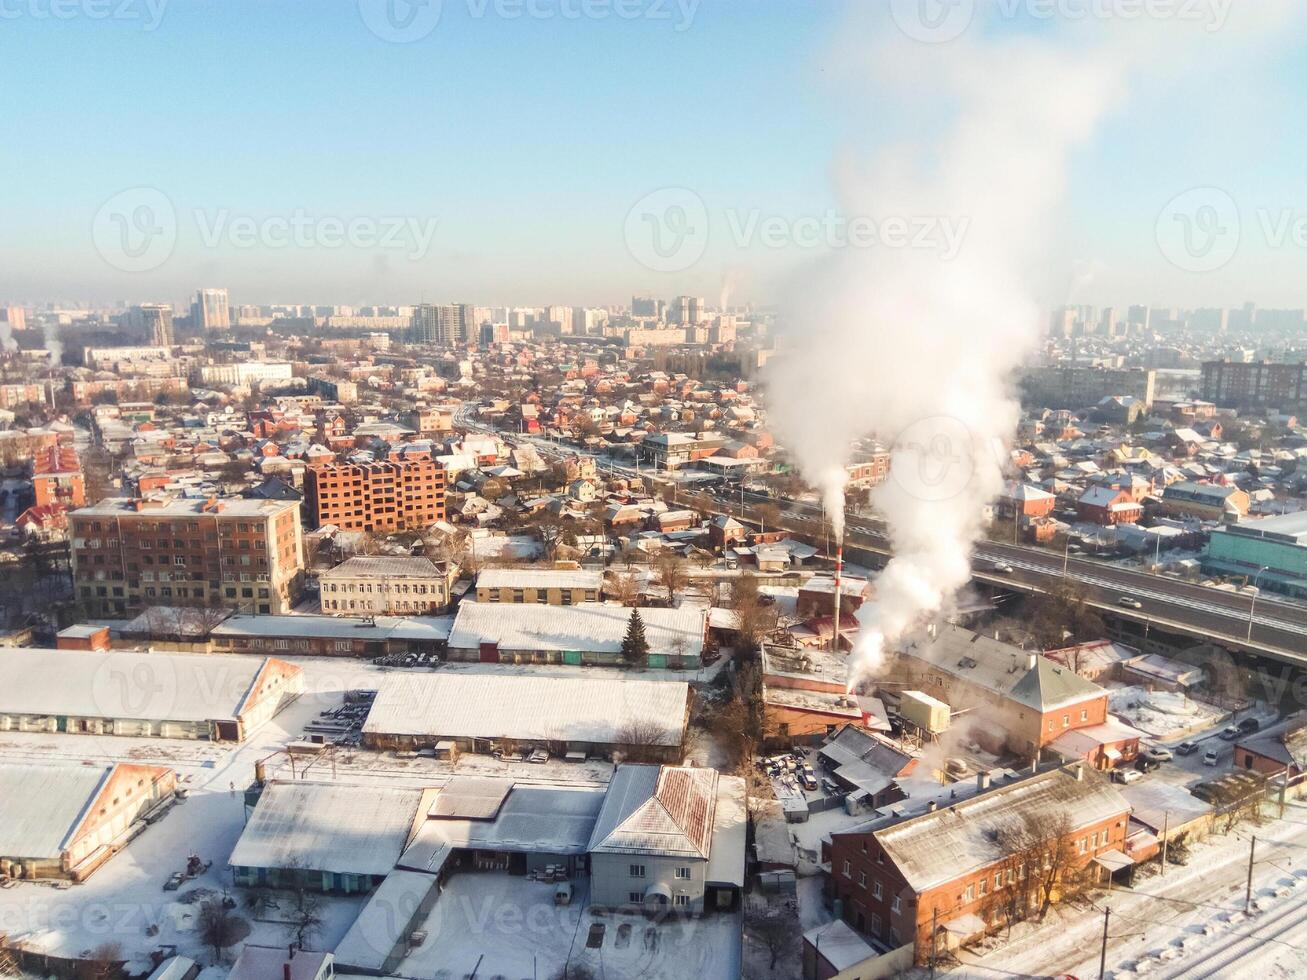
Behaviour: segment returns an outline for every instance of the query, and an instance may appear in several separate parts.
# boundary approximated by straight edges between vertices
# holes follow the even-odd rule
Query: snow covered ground
[[[420,980],[442,980],[473,975],[518,980],[553,977],[566,965],[584,965],[609,980],[738,980],[740,968],[739,915],[712,915],[696,920],[668,920],[657,923],[644,917],[596,912],[589,908],[587,891],[580,887],[567,907],[553,904],[554,885],[498,873],[467,873],[451,876],[423,927],[429,934],[423,945],[408,954],[396,970],[399,975]]]
[[[1158,691],[1151,692],[1141,686],[1109,687],[1109,704],[1111,712],[1129,724],[1158,739],[1174,739],[1215,726],[1227,714],[1214,706],[1187,697],[1181,693]]]
[[[1011,941],[990,940],[986,950],[966,953],[951,976],[982,978],[1060,974],[1097,976],[1104,907],[1111,907],[1106,977],[1118,979],[1198,977],[1302,977],[1307,969],[1307,802],[1290,802],[1283,820],[1269,819],[1259,826],[1244,823],[1228,835],[1216,835],[1192,848],[1187,866],[1168,868],[1165,876],[1141,877],[1132,890],[1118,889],[1097,897],[1094,909],[1055,908],[1043,924],[1026,923],[1014,928]],[[1243,913],[1251,836],[1258,837],[1253,867],[1252,913]]]

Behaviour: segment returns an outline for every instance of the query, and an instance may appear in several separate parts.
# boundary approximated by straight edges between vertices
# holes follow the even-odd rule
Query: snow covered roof
[[[537,604],[463,602],[460,606],[448,641],[451,649],[476,649],[483,643],[495,643],[503,650],[535,650],[619,652],[632,611],[624,606],[585,602],[570,606]],[[701,655],[704,641],[707,610],[700,607],[682,606],[674,609],[647,608],[639,610],[651,654],[691,657]]]
[[[438,886],[438,878],[434,874],[398,869],[391,872],[374,892],[334,951],[337,977],[345,976],[340,970],[361,971],[367,975],[381,976],[397,945],[405,942],[410,916],[416,916],[425,907],[431,893]]]
[[[336,783],[298,780],[270,782],[266,787],[228,862],[235,867],[309,870],[384,876],[393,868],[408,841],[424,790],[373,783]]]
[[[363,728],[364,734],[413,735],[496,739],[555,740],[617,745],[624,728],[654,726],[654,744],[679,746],[684,732],[689,688],[685,682],[605,678],[551,677],[536,675],[474,674],[439,674],[435,675],[389,675],[380,679],[379,691]]]
[[[0,828],[0,854],[20,859],[59,859],[100,788],[112,775],[116,767],[90,767],[72,764],[44,764],[0,763],[0,800],[4,800]]]
[[[1052,820],[1066,813],[1074,829],[1097,824],[1118,815],[1124,820],[1131,806],[1114,787],[1102,777],[1081,767],[1079,779],[1075,769],[1056,769],[986,791],[951,806],[905,820],[874,832],[875,838],[917,894],[971,874],[1014,853],[1006,839],[1023,831],[1026,819]]]
[[[234,615],[210,632],[213,637],[325,638],[379,641],[390,639],[443,640],[448,637],[454,617],[398,617],[376,616],[372,621],[319,615]]]
[[[709,858],[717,796],[718,772],[708,768],[637,765],[627,765],[617,767],[588,847],[591,852],[678,856],[705,859]]]
[[[492,568],[481,571],[476,582],[477,588],[502,589],[584,589],[599,590],[604,582],[602,572],[577,569],[532,569]]]
[[[324,580],[359,577],[410,578],[440,578],[443,574],[431,559],[423,557],[391,556],[356,556],[323,573],[320,578]]]
[[[584,854],[605,798],[604,788],[572,786],[538,786],[515,784],[510,780],[501,780],[506,796],[490,820],[467,817],[443,817],[434,812],[421,825],[413,842],[405,851],[399,862],[403,868],[438,871],[450,849],[477,849],[553,855]],[[436,799],[437,807],[445,790],[441,790]]]
[[[865,961],[878,955],[876,951],[840,918],[813,928],[804,933],[804,940],[810,945],[838,972],[851,969]]]
[[[0,648],[0,713],[12,714],[144,719],[164,721],[200,721],[238,719],[254,683],[269,659],[232,656],[124,652],[97,652],[24,648]]]
[[[1104,689],[1048,658],[981,634],[948,624],[939,626],[934,636],[928,634],[912,641],[902,649],[905,655],[924,661],[960,679],[987,689],[1035,709],[1042,711],[1104,695]]]

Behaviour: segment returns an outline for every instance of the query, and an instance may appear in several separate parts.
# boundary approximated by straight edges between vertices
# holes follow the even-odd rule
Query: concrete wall
[[[652,885],[663,885],[672,896],[682,895],[687,897],[688,905],[676,905],[674,897],[669,911],[699,915],[703,912],[704,900],[706,862],[701,859],[694,859],[621,854],[596,853],[590,855],[591,871],[591,905],[603,908],[639,908],[638,904],[631,902],[631,892],[645,893]],[[631,877],[630,865],[643,865],[644,877]],[[689,879],[676,877],[677,868],[689,868]]]

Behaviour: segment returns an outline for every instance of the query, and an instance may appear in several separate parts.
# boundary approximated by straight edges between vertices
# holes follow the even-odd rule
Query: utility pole
[[[1164,876],[1167,863],[1169,839],[1169,810],[1164,813],[1164,822],[1162,846],[1162,853],[1161,876]]]
[[[930,967],[930,979],[934,980],[937,954],[937,927],[938,909],[936,906],[932,911],[932,927],[931,942]]]
[[[1251,901],[1251,893],[1256,839],[1255,834],[1251,839],[1245,898],[1245,914],[1250,913]]]
[[[1100,954],[1100,965],[1099,980],[1104,980],[1108,937],[1108,929],[1111,911],[1109,907],[1104,907],[1104,922]]]

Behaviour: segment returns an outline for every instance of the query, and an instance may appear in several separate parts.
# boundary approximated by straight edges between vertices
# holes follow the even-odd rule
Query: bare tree
[[[611,581],[610,590],[612,594],[623,606],[634,607],[639,605],[641,596],[638,579],[634,574],[629,571],[615,574]]]
[[[216,963],[222,963],[224,951],[237,943],[249,933],[249,926],[247,922],[227,909],[219,898],[213,898],[206,901],[201,905],[196,918],[196,932],[202,942],[213,950]]]
[[[303,874],[296,874],[294,887],[287,926],[295,945],[302,949],[320,930],[323,923],[323,903],[321,895],[305,888]]]
[[[683,591],[688,581],[688,573],[684,558],[673,550],[662,550],[656,557],[654,563],[654,570],[658,582],[667,592],[669,601],[674,601],[676,596]]]
[[[621,726],[615,734],[615,742],[625,750],[625,761],[634,762],[657,762],[662,760],[666,734],[663,724],[652,718],[643,718],[630,721]]]
[[[94,980],[112,980],[123,975],[123,970],[126,960],[121,943],[114,941],[109,941],[100,944],[91,950],[86,958],[90,968],[90,977]]]
[[[1043,920],[1056,895],[1066,898],[1084,891],[1092,881],[1092,875],[1079,860],[1079,851],[1074,836],[1076,829],[1072,816],[1064,810],[1050,816],[1032,813],[1026,814],[1020,826],[1010,833],[1005,843],[1011,853],[1018,857],[1028,888],[1036,896],[1038,917]]]
[[[791,913],[779,910],[768,909],[750,912],[746,917],[745,932],[766,948],[770,955],[769,969],[774,972],[780,957],[785,951],[796,947],[801,932],[797,916]]]

